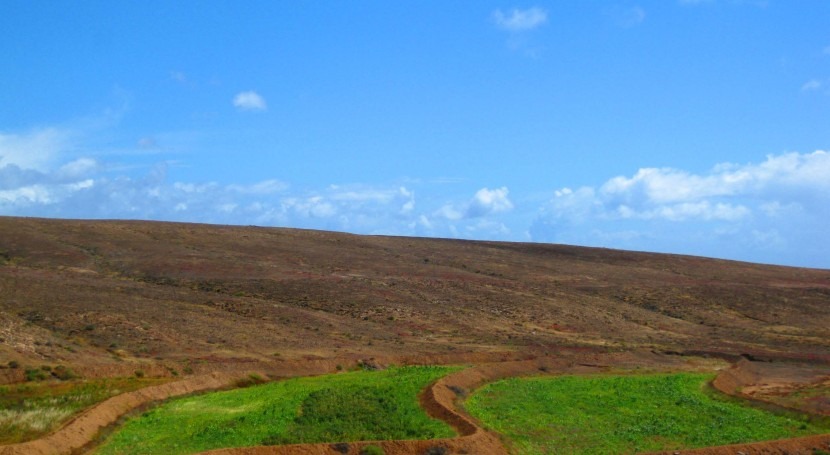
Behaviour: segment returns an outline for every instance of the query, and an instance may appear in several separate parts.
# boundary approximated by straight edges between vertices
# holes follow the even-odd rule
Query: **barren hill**
[[[304,358],[361,357],[402,354],[423,355],[470,352],[555,350],[559,346],[611,349],[647,348],[659,351],[711,351],[759,356],[774,355],[830,359],[830,270],[770,266],[685,256],[631,252],[558,245],[371,236],[290,229],[124,221],[72,221],[2,217],[0,221],[0,365],[12,360],[25,364],[115,365],[119,364],[196,361],[206,364]]]

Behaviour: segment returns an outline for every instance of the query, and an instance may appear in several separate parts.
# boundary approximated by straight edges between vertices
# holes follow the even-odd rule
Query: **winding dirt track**
[[[181,395],[226,387],[233,384],[236,378],[223,373],[212,373],[183,380],[145,388],[115,396],[83,412],[68,422],[56,431],[40,439],[17,444],[0,446],[0,455],[41,455],[68,454],[80,449],[92,441],[101,429],[116,422],[121,416],[143,405]]]
[[[489,356],[492,363],[483,363],[447,376],[435,382],[420,395],[420,402],[429,415],[447,422],[459,433],[458,437],[432,440],[362,441],[337,446],[329,443],[218,449],[202,453],[212,455],[335,455],[344,453],[355,454],[368,445],[381,446],[387,455],[422,454],[434,448],[445,448],[445,453],[502,455],[509,453],[498,436],[485,430],[473,419],[457,407],[456,402],[460,395],[479,387],[485,383],[509,377],[542,373],[594,373],[607,370],[611,364],[619,369],[648,363],[659,370],[673,371],[696,368],[681,359],[655,358],[652,353],[629,353],[582,355],[577,363],[573,357],[545,357],[523,360],[506,360],[511,355]],[[46,437],[33,441],[0,447],[0,455],[46,454],[70,454],[79,452],[94,439],[100,430],[115,423],[119,417],[141,406],[172,397],[231,386],[240,378],[240,374],[213,373],[123,394],[109,399],[89,409]],[[830,434],[811,437],[687,450],[656,452],[663,455],[726,455],[813,454],[814,450],[830,450]],[[735,395],[740,387],[759,380],[747,362],[740,362],[719,374],[713,385],[723,392]],[[334,366],[322,361],[319,365],[307,365],[302,371],[307,374],[318,374],[330,371]],[[481,361],[485,358],[470,359]]]
[[[830,434],[754,443],[729,445],[688,450],[658,452],[662,455],[733,455],[737,454],[752,455],[795,455],[800,454],[811,455],[818,450],[830,451]],[[765,403],[765,402],[739,392],[745,386],[756,384],[763,380],[751,363],[742,359],[731,368],[720,372],[711,384],[718,390],[729,395],[738,396],[747,400]]]

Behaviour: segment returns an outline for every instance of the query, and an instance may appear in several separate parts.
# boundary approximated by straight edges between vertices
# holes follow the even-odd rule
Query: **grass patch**
[[[115,395],[168,381],[164,379],[110,378],[105,379],[57,382],[44,382],[4,386],[0,387],[0,444],[10,444],[35,439],[50,432],[58,427],[69,418],[84,409]]]
[[[718,397],[703,390],[713,375],[697,374],[673,374],[667,375],[609,376],[577,376],[514,378],[492,383],[475,392],[465,403],[466,408],[490,428],[502,434],[508,439],[513,453],[523,454],[563,453],[576,454],[621,454],[700,447],[793,437],[827,432],[830,428],[789,416],[781,416]]]
[[[384,371],[360,371],[313,377],[297,378],[239,389],[172,400],[129,421],[103,444],[96,454],[186,454],[224,447],[241,447],[276,444],[400,439],[428,439],[454,436],[453,430],[443,422],[430,419],[419,406],[417,396],[428,384],[458,367],[394,367]]]

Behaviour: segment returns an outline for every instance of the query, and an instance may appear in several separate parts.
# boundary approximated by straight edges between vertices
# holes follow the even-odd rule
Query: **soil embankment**
[[[459,437],[432,440],[392,441],[368,441],[354,442],[337,446],[329,443],[218,449],[202,453],[201,455],[319,455],[358,454],[365,446],[374,445],[381,447],[386,455],[422,454],[433,448],[443,448],[449,454],[488,454],[499,455],[508,453],[498,436],[482,428],[476,421],[457,407],[457,401],[485,383],[514,376],[551,373],[596,373],[613,368],[632,368],[642,366],[648,368],[677,370],[698,368],[702,366],[677,357],[661,356],[648,352],[626,353],[585,353],[579,356],[542,357],[534,359],[483,363],[447,376],[437,381],[422,393],[419,401],[430,416],[448,422],[458,433]]]
[[[731,368],[721,371],[712,383],[713,387],[723,393],[758,403],[764,407],[779,408],[786,408],[743,392],[750,389],[777,384],[795,384],[811,380],[815,377],[816,371],[812,366],[786,363],[752,362],[744,359],[734,364]],[[737,454],[752,455],[811,455],[819,450],[830,451],[830,434],[826,434],[799,438],[720,446],[686,450],[679,450],[658,452],[653,455],[733,455]]]
[[[440,358],[375,358],[370,361],[377,364],[468,363],[475,366],[447,376],[434,383],[420,395],[421,404],[429,415],[447,422],[458,432],[459,437],[433,440],[365,441],[335,444],[329,443],[218,449],[203,453],[213,455],[261,455],[270,454],[291,455],[356,454],[369,445],[379,446],[389,455],[435,453],[502,454],[509,453],[498,436],[485,430],[458,406],[458,400],[485,383],[509,377],[537,374],[568,374],[641,369],[647,371],[712,370],[714,360],[662,355],[642,351],[614,353],[583,352],[527,359],[518,354],[504,353],[450,355]],[[101,429],[113,424],[123,415],[143,405],[175,396],[230,386],[245,374],[239,373],[216,372],[116,396],[87,410],[52,434],[35,441],[0,447],[0,455],[37,454],[69,454],[81,450],[93,440]],[[830,450],[830,434],[802,438],[696,449],[658,452],[663,455],[806,454],[811,454],[816,450]],[[723,392],[742,396],[739,390],[764,381],[764,369],[752,362],[742,361],[720,372],[713,385]],[[279,362],[259,371],[272,377],[321,374],[333,371],[342,361],[320,360],[302,362]]]
[[[199,376],[160,385],[122,394],[111,398],[87,410],[65,424],[58,430],[40,439],[22,443],[0,446],[0,455],[42,455],[69,454],[85,446],[93,440],[101,429],[116,422],[121,416],[142,405],[176,396],[230,386],[237,379],[233,376],[217,373]]]

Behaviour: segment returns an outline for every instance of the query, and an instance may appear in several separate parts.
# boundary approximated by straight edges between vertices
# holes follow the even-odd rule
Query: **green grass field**
[[[650,451],[690,448],[792,437],[829,432],[830,428],[817,426],[799,418],[782,416],[746,406],[704,390],[706,382],[713,376],[701,374],[673,374],[667,375],[609,376],[577,376],[514,378],[492,383],[476,391],[465,403],[466,409],[490,428],[506,437],[514,454],[627,454]]]
[[[96,453],[103,454],[187,454],[216,448],[295,443],[399,439],[428,439],[454,436],[453,430],[443,422],[430,419],[419,406],[417,395],[431,382],[459,368],[455,367],[399,367],[381,371],[362,371],[292,379],[239,389],[172,400],[129,421],[103,444]]]
[[[61,382],[51,381],[5,386],[0,387],[0,444],[7,444],[25,441],[37,438],[55,429],[62,423],[78,412],[110,397],[118,394],[169,381],[168,379],[113,378],[115,379],[77,380]]]

